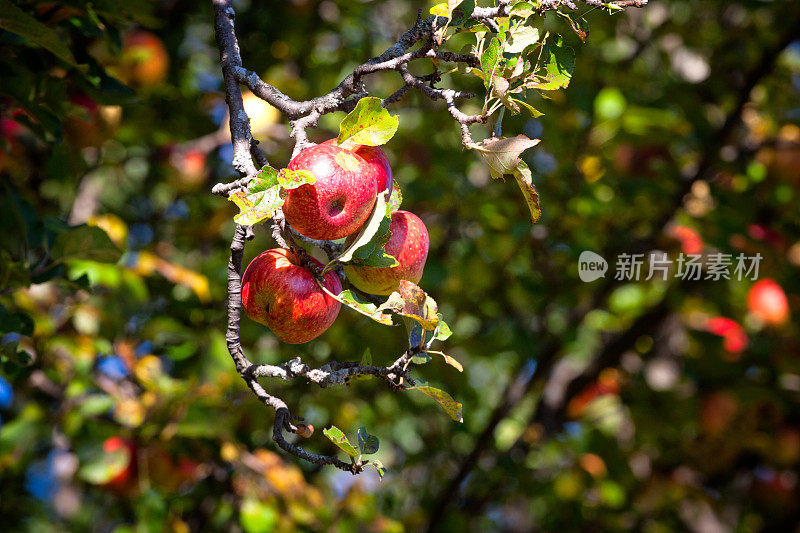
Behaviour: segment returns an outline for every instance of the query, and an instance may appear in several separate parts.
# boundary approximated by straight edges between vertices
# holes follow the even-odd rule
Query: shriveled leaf
[[[83,464],[78,471],[78,477],[92,484],[101,485],[110,481],[115,477],[123,472],[128,466],[132,459],[130,450],[125,447],[109,452],[100,450],[92,455],[91,459]]]
[[[568,20],[570,25],[574,32],[578,35],[582,42],[585,42],[588,36],[588,24],[585,18],[572,13],[557,12],[558,14]]]
[[[491,174],[493,178],[502,178],[504,174],[514,174],[520,154],[524,151],[538,144],[540,139],[531,139],[524,135],[519,134],[515,137],[507,138],[502,138],[492,137],[484,140],[479,143],[474,143],[469,147],[478,151],[485,159],[490,169]]]
[[[498,66],[501,58],[501,45],[500,40],[496,37],[492,37],[488,46],[484,51],[480,59],[480,63],[486,89],[489,89],[494,73]]]
[[[406,280],[401,280],[397,291],[391,294],[388,300],[378,309],[390,309],[404,317],[409,318],[419,323],[423,329],[430,331],[434,331],[439,321],[438,307],[435,301],[429,296],[418,285]]]
[[[375,454],[379,448],[379,439],[375,436],[369,434],[365,427],[361,427],[357,432],[359,448],[362,455]]]
[[[243,225],[253,225],[273,216],[276,211],[283,205],[284,201],[280,196],[280,187],[276,185],[264,190],[254,193],[250,193],[243,191],[236,191],[230,194],[228,199],[238,206],[241,212],[234,217],[234,221]]]
[[[59,234],[56,238],[50,254],[55,260],[62,261],[77,259],[108,263],[114,263],[118,261],[122,254],[106,232],[95,226],[81,225]]]
[[[533,183],[531,172],[527,164],[523,161],[519,159],[514,176],[530,210],[532,223],[536,223],[541,216],[541,211],[538,193]]]
[[[399,123],[398,117],[391,115],[386,109],[381,106],[381,99],[376,97],[366,97],[359,100],[354,109],[340,122],[340,131],[337,143],[341,145],[346,142],[351,145],[363,145],[376,146],[383,145],[391,139],[397,130]]]
[[[504,51],[508,53],[518,54],[524,51],[525,49],[539,41],[540,34],[538,29],[530,26],[520,26],[511,36],[504,46]]]
[[[530,79],[525,83],[525,87],[542,90],[555,90],[561,88],[566,88],[570,82],[574,68],[575,56],[573,49],[567,46],[564,46],[560,37],[556,39],[550,39],[545,46],[542,56],[544,61],[544,73]]]
[[[418,380],[418,383],[423,383],[409,388],[409,390],[416,390],[434,399],[445,411],[452,419],[458,422],[463,422],[462,404],[454,400],[447,392],[430,386],[421,380]]]
[[[334,298],[341,303],[383,325],[393,325],[391,315],[374,304],[359,297],[350,290],[343,290],[340,294],[335,295],[322,285],[318,283],[324,292]]]
[[[515,177],[530,210],[533,223],[539,220],[541,213],[538,195],[532,181],[532,177],[529,167],[518,157],[523,151],[539,143],[539,139],[530,139],[522,134],[512,138],[490,138],[478,143],[471,144],[470,148],[477,150],[484,158],[489,166],[491,175],[495,179],[501,178],[506,174],[511,174]]]
[[[304,170],[298,170],[282,169],[277,176],[277,180],[283,190],[295,189],[305,184],[313,184],[316,182],[316,178],[310,171]]]
[[[323,434],[344,452],[354,458],[359,456],[359,452],[349,441],[345,434],[336,426],[332,426],[329,428],[323,429]]]
[[[460,362],[448,355],[440,351],[432,351],[430,350],[426,353],[431,354],[437,354],[442,356],[447,364],[456,368],[459,372],[463,372],[463,367]]]
[[[382,480],[386,472],[386,468],[383,465],[381,461],[377,460],[373,460],[371,464],[374,468],[375,467],[378,473],[380,479]]]
[[[0,0],[0,28],[17,34],[47,50],[63,61],[73,66],[77,66],[77,62],[69,48],[59,37],[55,31],[37,20],[8,0]]]

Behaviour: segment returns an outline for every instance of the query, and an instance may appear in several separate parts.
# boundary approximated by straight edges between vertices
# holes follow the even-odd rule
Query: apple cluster
[[[379,195],[390,196],[393,188],[392,170],[386,157],[380,147],[361,145],[346,147],[338,145],[335,138],[301,151],[288,165],[289,170],[310,172],[317,180],[289,191],[282,208],[286,222],[296,231],[311,239],[330,241],[344,239],[350,244],[370,217]],[[340,302],[322,289],[312,273],[305,268],[292,250],[276,248],[260,253],[247,267],[242,279],[242,300],[244,309],[250,318],[269,327],[278,338],[287,343],[304,343],[316,338],[329,328],[335,320],[341,307]],[[422,275],[429,247],[428,232],[423,222],[415,215],[398,209],[391,214],[390,237],[383,250],[396,259],[397,265],[382,268],[356,264],[344,264],[344,271],[351,285],[362,292],[377,295],[388,295],[397,290],[401,280],[418,283]],[[328,292],[338,295],[343,289],[336,272],[328,271],[323,275],[322,284]]]

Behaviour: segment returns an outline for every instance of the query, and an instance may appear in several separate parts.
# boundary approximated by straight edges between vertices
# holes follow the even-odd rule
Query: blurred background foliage
[[[553,13],[541,18],[540,28],[561,32],[578,54],[570,88],[528,100],[544,117],[505,116],[504,135],[526,134],[543,142],[525,154],[542,198],[543,218],[534,228],[513,182],[492,182],[480,158],[461,149],[458,129],[440,105],[410,94],[391,110],[400,115],[400,130],[386,149],[404,193],[404,207],[419,215],[429,227],[432,247],[421,286],[436,298],[455,333],[442,348],[465,365],[463,374],[435,359],[416,372],[464,403],[464,424],[454,423],[424,395],[392,393],[375,381],[360,380],[344,388],[321,390],[298,383],[267,383],[317,429],[333,423],[352,436],[361,425],[382,440],[378,457],[390,469],[382,483],[372,471],[358,477],[277,454],[270,437],[271,415],[243,386],[228,355],[223,334],[227,259],[235,206],[209,194],[211,184],[233,177],[210,1],[0,1],[0,305],[0,511],[4,530],[184,531],[205,529],[256,532],[304,530],[372,531],[471,530],[795,531],[800,517],[800,344],[795,316],[800,312],[800,220],[797,207],[800,179],[800,34],[795,2],[674,0],[613,15],[581,5],[590,29],[586,45]],[[350,2],[292,0],[284,2],[237,1],[237,28],[245,64],[297,100],[325,93],[359,62],[386,49],[427,5],[398,0]],[[242,342],[255,362],[358,360],[368,347],[376,363],[388,364],[405,348],[405,335],[344,310],[327,334],[303,346],[282,345],[263,327],[243,318]],[[621,251],[762,254],[760,293],[752,281],[614,281],[613,258]],[[285,166],[290,152],[286,126],[276,111],[251,99],[247,110],[271,164]],[[605,279],[585,284],[578,279],[578,255],[592,249],[613,263]],[[374,95],[389,95],[399,80],[389,73],[370,82]],[[334,136],[341,116],[332,115],[313,134],[318,141]],[[267,231],[257,231],[244,260],[271,246]],[[316,452],[335,452],[320,431],[303,443]],[[478,91],[480,82],[454,74],[444,83]]]

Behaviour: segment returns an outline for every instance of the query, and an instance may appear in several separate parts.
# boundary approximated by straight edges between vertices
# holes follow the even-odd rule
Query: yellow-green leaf
[[[376,97],[366,97],[359,100],[354,109],[340,122],[340,131],[337,142],[339,146],[346,142],[350,145],[361,145],[376,146],[383,145],[391,139],[397,130],[399,123],[398,117],[392,115],[381,106],[381,100]]]

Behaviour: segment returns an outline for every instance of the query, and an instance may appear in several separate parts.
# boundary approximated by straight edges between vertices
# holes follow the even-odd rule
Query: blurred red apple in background
[[[137,475],[138,470],[136,445],[131,440],[118,436],[114,436],[105,440],[103,444],[103,451],[107,453],[121,452],[127,455],[121,471],[120,471],[102,485],[118,493],[125,493],[129,492],[135,488],[138,480]]]
[[[321,289],[310,272],[301,265],[299,260],[292,251],[280,248],[264,251],[249,264],[242,278],[242,302],[247,315],[253,320],[269,327],[278,338],[285,342],[294,344],[308,342],[325,332],[335,320],[340,308],[340,303]],[[341,284],[335,272],[331,271],[324,276],[324,287],[334,294],[340,294]],[[320,267],[323,265],[312,258]]]
[[[760,318],[769,325],[782,325],[789,319],[789,308],[786,296],[782,288],[773,279],[764,279],[755,283],[751,288],[748,294],[747,304],[749,311]]]
[[[345,237],[358,231],[369,216],[376,199],[379,176],[379,166],[370,164],[361,156],[351,151],[332,144],[323,143],[303,150],[288,165],[289,170],[309,170],[316,178],[316,183],[303,185],[289,192],[282,209],[287,222],[301,234],[313,239],[333,240]]]
[[[64,133],[68,141],[75,146],[82,148],[93,146],[99,146],[114,135],[120,123],[122,114],[122,108],[118,106],[107,106],[99,104],[90,97],[84,93],[76,93],[70,96],[70,102],[83,109],[80,114],[76,113],[69,116],[63,122]]]
[[[396,258],[399,264],[393,267],[381,268],[345,265],[344,270],[351,283],[358,289],[367,293],[379,295],[388,295],[397,289],[401,280],[407,280],[417,284],[422,276],[428,252],[429,244],[428,232],[422,220],[410,212],[399,210],[392,214],[390,228],[391,236],[385,247],[385,251]]]
[[[115,73],[126,83],[137,86],[151,86],[162,82],[166,78],[169,67],[169,57],[162,41],[159,37],[149,32],[141,30],[136,30],[124,36],[120,60]]]

